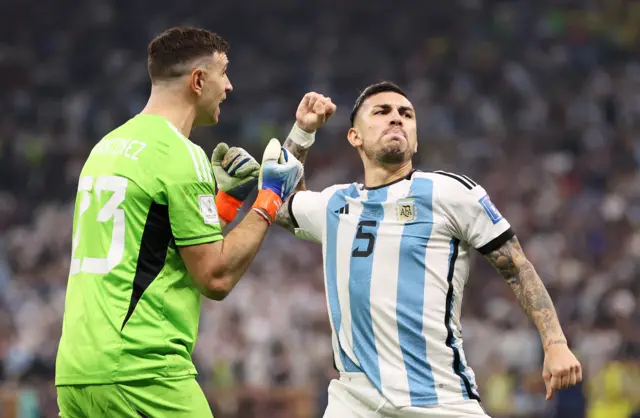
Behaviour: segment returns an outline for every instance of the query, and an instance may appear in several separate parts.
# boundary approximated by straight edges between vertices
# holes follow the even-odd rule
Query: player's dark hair
[[[366,99],[370,97],[379,93],[388,92],[394,92],[400,94],[406,98],[408,96],[406,94],[400,87],[393,83],[388,81],[384,81],[374,84],[373,84],[364,89],[357,99],[352,110],[350,117],[350,122],[352,127],[353,127],[355,119],[360,108]]]
[[[184,71],[180,67],[194,60],[212,55],[216,52],[227,53],[229,49],[228,43],[220,36],[208,30],[190,27],[173,27],[154,38],[149,44],[147,51],[148,55],[147,64],[149,75],[152,81],[171,78],[184,75]]]

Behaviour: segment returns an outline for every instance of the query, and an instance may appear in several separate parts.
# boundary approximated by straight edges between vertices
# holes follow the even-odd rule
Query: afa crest
[[[410,222],[415,220],[417,216],[415,202],[413,198],[405,198],[397,201],[396,210],[396,216],[398,221],[405,222]]]

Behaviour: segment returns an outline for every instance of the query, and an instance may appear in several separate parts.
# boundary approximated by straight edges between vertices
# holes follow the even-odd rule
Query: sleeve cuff
[[[216,232],[214,233],[193,237],[181,238],[175,237],[176,246],[186,246],[195,245],[214,242],[218,241],[224,238],[221,232]]]
[[[292,225],[295,229],[299,229],[299,225],[294,215],[293,206],[293,201],[296,194],[294,193],[289,197],[288,202],[288,211],[291,221]]]
[[[513,237],[515,233],[511,227],[488,243],[481,247],[477,249],[481,254],[485,255],[490,253],[501,247],[505,243]]]

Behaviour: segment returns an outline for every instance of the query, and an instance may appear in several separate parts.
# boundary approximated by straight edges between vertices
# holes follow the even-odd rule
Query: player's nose
[[[393,111],[390,113],[390,117],[389,122],[390,126],[401,126],[403,125],[403,121],[401,116],[397,111]]]

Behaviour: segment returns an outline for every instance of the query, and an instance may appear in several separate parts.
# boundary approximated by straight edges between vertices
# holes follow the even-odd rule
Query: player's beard
[[[384,165],[394,165],[403,163],[411,159],[412,153],[410,152],[409,147],[399,142],[394,142],[384,146],[380,149],[376,150],[368,149],[367,147],[363,147],[363,151],[368,159]]]

